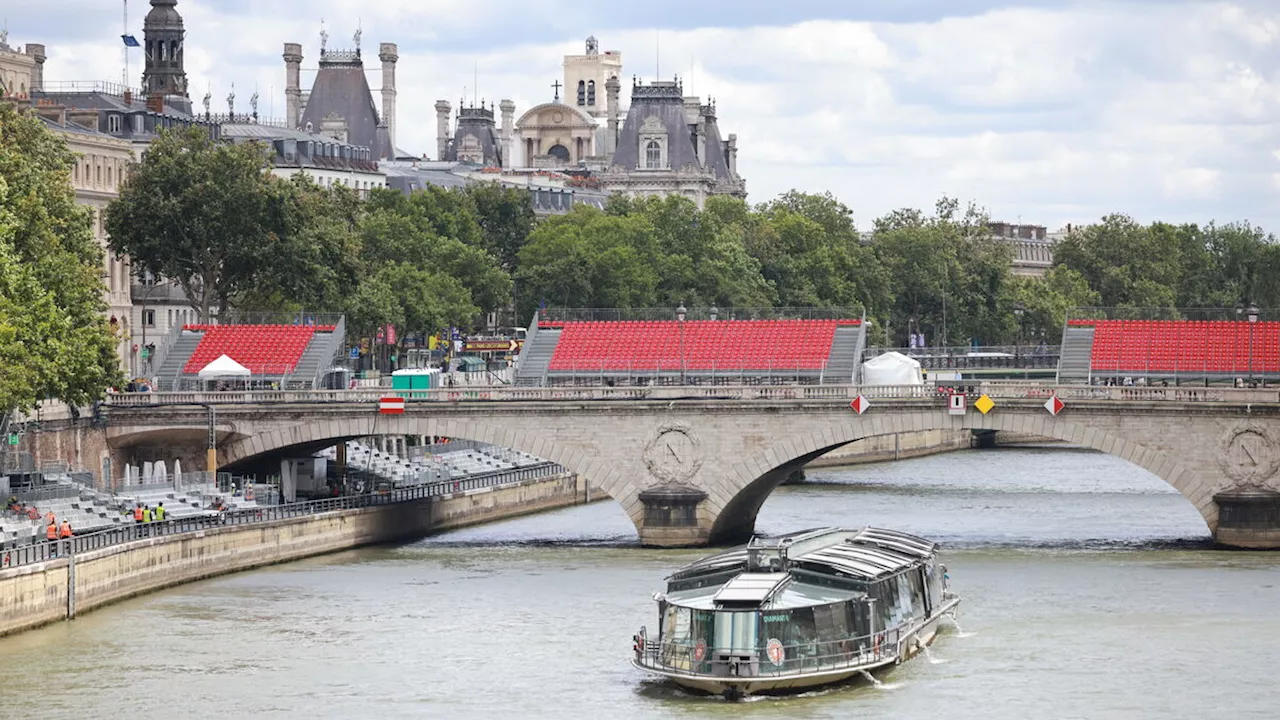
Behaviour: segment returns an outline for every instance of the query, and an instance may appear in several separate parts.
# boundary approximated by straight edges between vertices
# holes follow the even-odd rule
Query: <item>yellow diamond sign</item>
[[[984,415],[990,412],[990,410],[994,408],[995,402],[990,397],[983,393],[974,403],[974,407],[980,411]]]

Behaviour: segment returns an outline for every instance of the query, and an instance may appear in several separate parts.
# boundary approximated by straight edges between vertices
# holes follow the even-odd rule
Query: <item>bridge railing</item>
[[[425,499],[552,476],[563,470],[553,464],[548,464],[508,470],[371,494],[353,495],[302,502],[225,511],[208,511],[205,515],[166,520],[161,522],[127,524],[66,539],[24,544],[0,550],[0,569],[41,562],[65,556],[148,538],[202,531],[214,528],[270,522],[313,515],[326,512],[372,507]]]
[[[1063,385],[1012,380],[992,380],[920,385],[815,385],[610,387],[606,386],[526,387],[505,386],[420,390],[399,392],[380,388],[347,390],[120,393],[110,395],[107,407],[144,407],[156,405],[204,403],[225,406],[245,405],[300,404],[305,405],[350,403],[374,405],[386,396],[408,396],[408,404],[427,403],[665,400],[851,400],[860,395],[875,399],[936,399],[957,391],[973,396],[986,394],[993,398],[1046,398],[1056,394],[1059,398],[1106,401],[1197,401],[1247,403],[1280,402],[1280,388],[1235,388],[1224,386],[1098,386],[1071,384]]]

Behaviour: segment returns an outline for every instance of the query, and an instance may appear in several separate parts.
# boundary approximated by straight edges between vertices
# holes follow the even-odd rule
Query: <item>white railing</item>
[[[108,396],[108,406],[146,406],[160,404],[211,404],[215,405],[376,403],[381,397],[405,395],[410,402],[496,402],[670,400],[731,401],[756,400],[789,401],[850,401],[860,395],[872,399],[902,401],[917,405],[943,404],[951,392],[962,392],[972,399],[984,393],[993,399],[1044,400],[1054,394],[1065,401],[1156,402],[1207,402],[1241,404],[1280,403],[1280,389],[1273,388],[1093,386],[1011,381],[986,381],[951,388],[928,385],[874,386],[866,385],[667,386],[623,387],[524,387],[502,386],[401,391],[384,388],[297,391],[269,390],[190,392],[118,393]]]

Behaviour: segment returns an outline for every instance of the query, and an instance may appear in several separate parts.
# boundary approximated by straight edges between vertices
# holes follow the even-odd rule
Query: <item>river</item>
[[[954,588],[963,597],[959,630],[944,631],[931,652],[892,671],[881,689],[862,683],[792,698],[729,704],[717,698],[691,697],[646,677],[628,664],[631,636],[641,624],[655,625],[652,596],[667,571],[702,552],[641,550],[622,511],[610,501],[448,533],[401,546],[365,549],[189,584],[117,604],[76,619],[0,640],[0,717],[202,717],[701,718],[1276,718],[1275,674],[1280,658],[1280,554],[1210,551],[1206,527],[1188,501],[1147,473],[1105,454],[1057,448],[967,451],[893,463],[810,471],[808,484],[779,488],[760,512],[759,531],[779,532],[827,524],[879,524],[942,540]]]

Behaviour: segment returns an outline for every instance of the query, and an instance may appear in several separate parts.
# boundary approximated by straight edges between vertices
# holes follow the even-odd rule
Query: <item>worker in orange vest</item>
[[[48,540],[52,541],[58,539],[58,528],[56,524],[50,523],[46,529],[46,536]]]
[[[60,526],[59,535],[61,539],[70,538],[74,535],[68,520],[64,520]]]
[[[27,511],[28,519],[34,520],[38,520],[40,516],[39,515],[38,511],[34,506],[30,506]]]
[[[52,511],[48,511],[45,516],[46,522],[50,524],[56,524],[56,519],[55,515]]]
[[[133,516],[135,520],[140,523],[143,521],[144,515],[142,505],[138,504],[135,508],[133,512]]]

